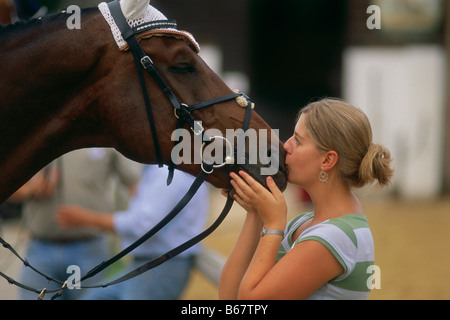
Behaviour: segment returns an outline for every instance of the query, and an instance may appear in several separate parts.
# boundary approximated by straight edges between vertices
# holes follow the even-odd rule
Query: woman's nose
[[[286,153],[290,153],[290,148],[292,137],[288,139],[283,145],[283,149],[284,149]]]

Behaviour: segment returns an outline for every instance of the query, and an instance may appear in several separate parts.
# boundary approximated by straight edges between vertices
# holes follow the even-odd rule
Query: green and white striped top
[[[287,252],[297,244],[303,241],[312,240],[318,241],[328,248],[344,269],[344,273],[328,282],[311,295],[308,299],[324,300],[329,299],[367,299],[370,291],[367,281],[369,277],[368,268],[374,264],[374,248],[372,235],[365,216],[358,214],[348,214],[334,219],[330,219],[306,229],[295,241],[292,238],[293,233],[306,221],[313,217],[314,212],[308,212],[300,215],[290,221],[287,226],[285,232],[285,236],[281,244],[278,252],[277,261],[281,259]]]

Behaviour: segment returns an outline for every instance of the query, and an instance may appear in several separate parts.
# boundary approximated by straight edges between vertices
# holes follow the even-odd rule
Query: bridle
[[[135,35],[146,31],[164,28],[176,28],[176,22],[172,20],[165,20],[153,21],[134,28],[130,27],[124,16],[120,7],[119,1],[115,0],[107,4],[111,14],[124,39],[127,43],[133,55],[137,71],[138,71],[141,87],[151,131],[157,161],[159,166],[162,167],[163,163],[159,141],[157,135],[153,116],[143,74],[143,69],[152,77],[167,98],[173,108],[175,116],[177,117],[177,128],[181,128],[186,123],[191,129],[195,135],[203,135],[203,141],[209,141],[214,138],[220,138],[227,142],[226,138],[219,136],[209,137],[205,136],[204,127],[192,117],[191,112],[223,102],[235,99],[239,97],[244,97],[247,102],[247,111],[244,119],[243,130],[246,131],[249,125],[251,109],[251,101],[244,93],[235,93],[197,103],[190,106],[184,103],[180,102],[171,89],[163,79],[155,67],[151,58],[145,53]],[[219,164],[212,164],[212,168],[203,162],[201,165],[202,170],[209,174],[213,168],[221,167],[226,164],[232,164],[232,154],[227,154],[228,159]],[[169,173],[168,184],[171,180],[173,175],[174,166],[172,160],[169,165]]]
[[[135,35],[149,30],[176,27],[175,21],[171,20],[152,21],[134,28],[130,27],[124,16],[120,7],[119,1],[115,0],[107,4],[124,40],[128,43],[130,51],[132,52],[139,78],[151,132],[158,165],[162,168],[163,164],[162,155],[145,81],[143,70],[147,72],[158,85],[165,95],[174,109],[174,113],[177,118],[177,128],[182,128],[186,123],[196,135],[202,135],[205,142],[210,142],[215,139],[220,139],[224,141],[227,147],[227,153],[222,163],[213,163],[206,160],[202,157],[201,170],[185,195],[165,217],[150,230],[132,244],[108,260],[101,263],[89,271],[80,279],[80,283],[85,280],[94,276],[136,248],[155,234],[171,221],[189,202],[203,183],[208,175],[216,168],[234,164],[234,154],[227,139],[221,136],[207,136],[203,127],[192,117],[191,112],[196,110],[241,97],[246,101],[246,111],[243,123],[243,133],[247,130],[249,126],[252,104],[249,98],[244,93],[235,93],[197,103],[190,106],[180,102],[171,89],[165,82],[155,67],[151,58],[145,53]],[[217,219],[206,229],[198,235],[164,254],[117,279],[108,283],[94,286],[81,286],[81,288],[93,288],[104,287],[125,281],[151,269],[174,257],[202,240],[214,231],[223,221],[232,207],[233,199],[229,194],[225,205]],[[30,268],[50,281],[58,282],[62,287],[54,290],[38,289],[27,286],[9,277],[0,271],[0,276],[6,279],[9,283],[39,294],[39,299],[43,298],[46,293],[56,293],[51,299],[58,298],[67,287],[67,281],[63,282],[46,275],[35,268],[25,259],[21,257],[13,247],[0,237],[0,243],[20,259],[26,267]],[[170,183],[173,177],[175,166],[171,159],[169,166],[169,174],[167,182]],[[203,153],[204,144],[199,152]]]

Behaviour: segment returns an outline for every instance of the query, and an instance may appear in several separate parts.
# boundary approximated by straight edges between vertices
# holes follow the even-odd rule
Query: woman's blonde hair
[[[300,110],[298,117],[302,114],[306,115],[304,123],[307,132],[321,150],[328,151],[333,150],[337,152],[338,156],[338,168],[341,179],[353,187],[361,187],[376,180],[381,187],[388,185],[393,174],[393,170],[390,166],[391,162],[391,156],[389,150],[381,145],[372,143],[372,132],[369,120],[363,111],[340,100],[332,98],[327,98],[309,104]]]

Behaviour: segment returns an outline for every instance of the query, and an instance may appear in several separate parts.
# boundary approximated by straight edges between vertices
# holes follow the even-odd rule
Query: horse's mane
[[[21,20],[15,23],[6,25],[0,25],[0,36],[4,36],[25,30],[35,28],[40,26],[53,24],[65,21],[72,15],[64,11],[62,11],[57,13],[49,14],[39,18],[35,18],[27,20]],[[94,7],[81,10],[81,15],[88,14],[92,13],[98,10],[98,8]]]

